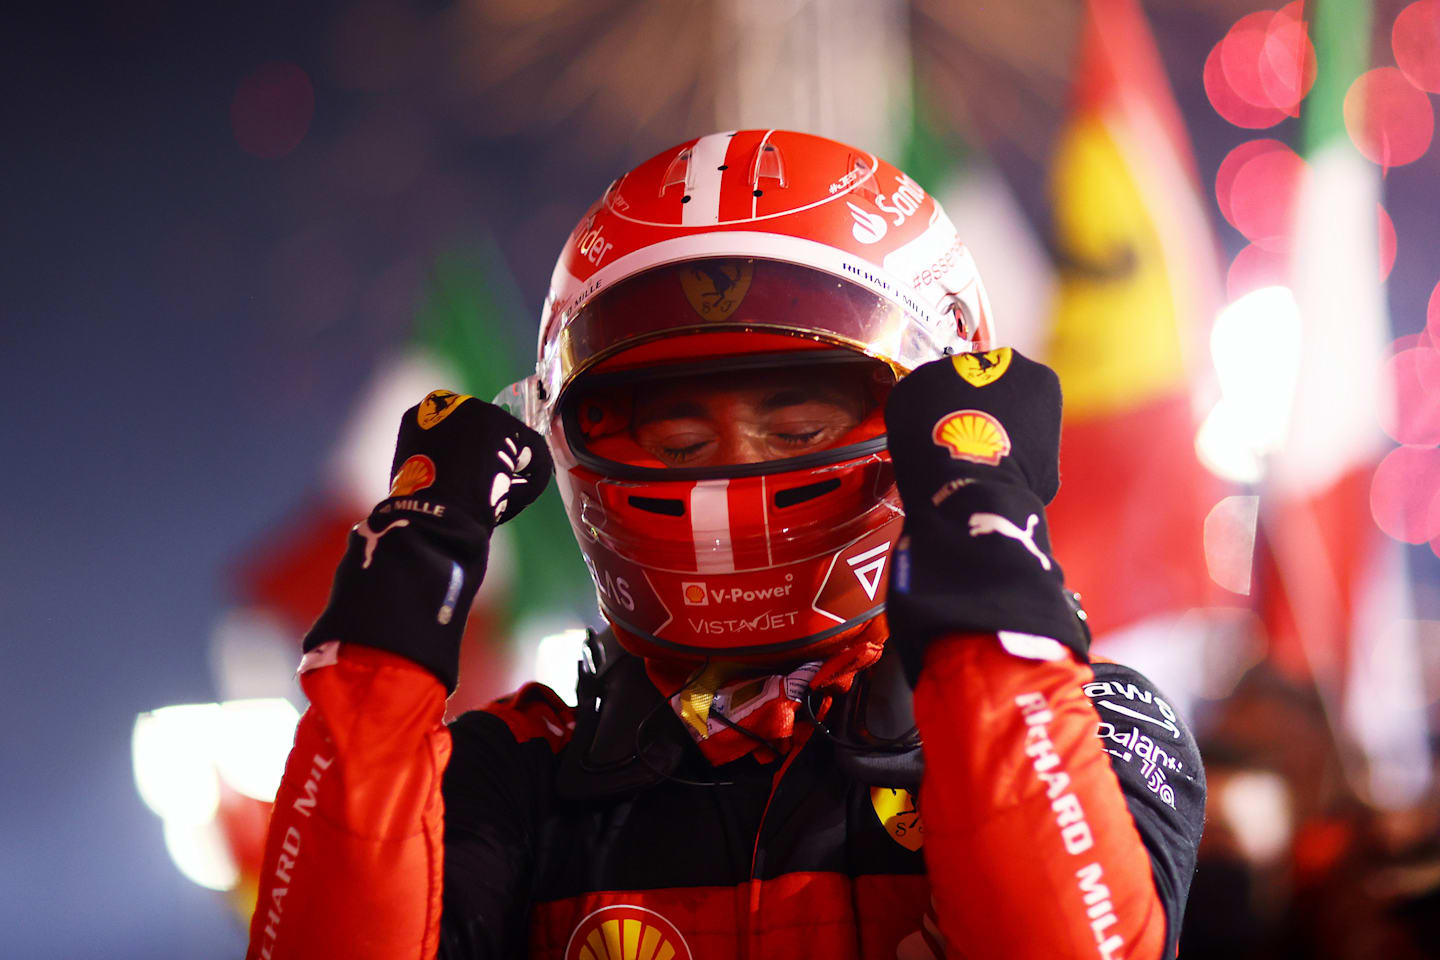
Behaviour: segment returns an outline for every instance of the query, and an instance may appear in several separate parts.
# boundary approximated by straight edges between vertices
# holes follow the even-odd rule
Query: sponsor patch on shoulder
[[[1007,371],[1012,359],[1012,348],[1002,347],[988,352],[958,354],[952,357],[952,364],[958,375],[967,382],[976,387],[983,387],[992,383],[1001,378]]]
[[[1001,459],[1012,451],[1011,441],[1004,427],[994,416],[982,410],[966,409],[952,412],[941,418],[932,429],[932,439],[938,445],[948,450],[952,458],[990,465],[998,465]]]
[[[871,788],[872,805],[879,820],[894,841],[909,850],[917,851],[923,846],[924,830],[915,796],[906,789],[875,786]]]
[[[421,403],[417,412],[417,422],[421,429],[427,430],[432,428],[449,416],[461,403],[473,398],[469,395],[461,395],[449,390],[434,390]]]

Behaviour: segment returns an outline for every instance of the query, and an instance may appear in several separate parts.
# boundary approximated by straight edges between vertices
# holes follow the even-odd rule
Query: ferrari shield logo
[[[892,839],[908,850],[917,851],[923,846],[924,832],[916,798],[906,789],[880,787],[871,787],[871,801],[877,817]]]
[[[461,404],[472,397],[468,395],[460,395],[448,390],[434,390],[422,401],[417,412],[417,422],[421,429],[430,429],[445,419]]]
[[[748,291],[753,275],[753,268],[750,263],[741,261],[702,261],[681,271],[681,283],[688,301],[699,316],[706,320],[726,320],[735,312]]]
[[[1012,358],[1012,348],[1002,347],[988,352],[959,354],[952,357],[952,363],[957,373],[967,382],[976,387],[983,387],[1001,378],[1008,369]]]

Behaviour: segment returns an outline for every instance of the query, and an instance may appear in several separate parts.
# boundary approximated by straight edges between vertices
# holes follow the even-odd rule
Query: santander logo
[[[852,228],[852,234],[857,242],[868,245],[878,242],[886,236],[888,229],[886,218],[879,214],[870,212],[858,206],[853,201],[846,201],[855,222]]]

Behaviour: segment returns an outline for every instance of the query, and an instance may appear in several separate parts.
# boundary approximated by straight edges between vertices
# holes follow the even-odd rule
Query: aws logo
[[[582,919],[573,932],[564,952],[564,960],[693,960],[689,946],[674,925],[653,910],[629,904],[619,904],[598,909]]]

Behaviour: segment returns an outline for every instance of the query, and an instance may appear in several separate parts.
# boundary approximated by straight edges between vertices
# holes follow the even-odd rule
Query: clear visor
[[[778,460],[784,469],[850,458],[863,452],[856,445],[883,446],[883,404],[896,377],[888,364],[845,350],[813,350],[683,362],[658,367],[587,374],[574,386],[562,403],[562,418],[571,448],[582,462],[588,460],[611,476],[631,471],[702,472],[707,476],[735,476],[769,471]]]
[[[690,334],[729,331],[773,333],[843,347],[884,360],[901,374],[955,349],[956,330],[933,330],[896,302],[867,287],[810,267],[763,259],[715,258],[674,263],[652,269],[599,292],[564,324],[553,342],[545,348],[538,372],[539,384],[549,396],[561,395],[576,375],[636,346]]]

